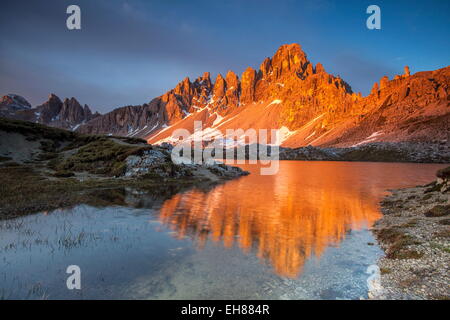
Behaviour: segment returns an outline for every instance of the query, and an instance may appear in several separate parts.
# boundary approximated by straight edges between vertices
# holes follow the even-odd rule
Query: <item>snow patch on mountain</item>
[[[285,141],[291,136],[297,133],[297,130],[292,131],[287,128],[286,126],[282,126],[278,131],[278,143],[276,144],[280,145]]]
[[[361,145],[376,141],[379,136],[385,134],[381,131],[378,131],[371,134],[371,135],[367,137],[362,141],[353,145],[352,146],[352,147],[356,147]]]
[[[274,100],[266,106],[266,108],[272,105],[274,105],[282,103],[282,100],[276,99]]]
[[[221,123],[222,122],[224,118],[221,116],[216,112],[216,114],[215,112],[216,117],[212,125],[212,127],[214,127]]]

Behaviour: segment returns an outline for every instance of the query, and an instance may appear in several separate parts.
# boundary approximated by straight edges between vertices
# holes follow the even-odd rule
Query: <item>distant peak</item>
[[[204,72],[202,78],[204,80],[209,80],[210,78],[210,72]]]
[[[26,99],[19,95],[15,94],[7,94],[0,100],[0,104],[11,105],[17,106],[25,108],[31,108],[31,106],[29,102]]]
[[[409,66],[405,66],[404,69],[404,75],[405,77],[409,77],[410,75],[410,71]]]
[[[228,71],[226,75],[226,79],[227,83],[231,81],[232,82],[236,82],[238,81],[238,77],[235,72],[234,72],[230,70],[231,71]]]
[[[322,64],[321,63],[317,63],[315,68],[315,72],[318,73],[325,72],[325,70]]]
[[[216,82],[219,81],[223,80],[224,79],[222,75],[220,74],[222,73],[218,73],[217,77],[216,78]]]

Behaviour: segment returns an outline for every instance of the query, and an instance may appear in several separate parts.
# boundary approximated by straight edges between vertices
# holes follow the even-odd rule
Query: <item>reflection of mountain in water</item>
[[[351,167],[336,163],[306,164],[284,162],[276,176],[260,176],[254,168],[245,167],[255,173],[250,176],[218,186],[209,192],[192,190],[176,195],[164,203],[160,212],[161,220],[172,227],[180,238],[186,235],[194,237],[201,248],[208,239],[222,243],[226,248],[237,244],[244,252],[255,251],[258,256],[270,262],[279,275],[295,277],[301,270],[306,259],[313,255],[319,257],[327,246],[338,244],[350,229],[358,229],[369,226],[380,216],[377,205],[382,189],[377,187],[379,171],[369,168],[365,170],[357,166]]]

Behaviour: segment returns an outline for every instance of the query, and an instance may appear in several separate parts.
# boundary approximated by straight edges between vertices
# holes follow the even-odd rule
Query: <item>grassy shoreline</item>
[[[208,187],[248,173],[222,165],[205,167],[177,164],[172,161],[170,148],[150,145],[145,140],[137,138],[94,135],[84,135],[69,131],[29,122],[0,118],[0,175],[1,179],[0,190],[0,219],[11,218],[18,216],[70,206],[79,203],[101,203],[105,201],[92,194],[96,190],[111,190],[119,188],[128,188],[140,190],[150,194],[154,197],[164,198],[191,187]]]
[[[218,183],[199,178],[182,179],[178,178],[155,179],[143,178],[133,179],[104,177],[106,178],[89,178],[81,181],[75,177],[61,178],[53,178],[44,176],[36,171],[29,165],[12,164],[7,166],[0,166],[0,176],[2,177],[0,205],[0,219],[10,219],[19,216],[57,209],[63,207],[67,207],[81,203],[102,204],[104,200],[95,195],[94,191],[101,190],[112,190],[122,188],[129,188],[139,190],[163,198],[196,186],[210,187]],[[113,203],[115,199],[111,199],[104,204]]]

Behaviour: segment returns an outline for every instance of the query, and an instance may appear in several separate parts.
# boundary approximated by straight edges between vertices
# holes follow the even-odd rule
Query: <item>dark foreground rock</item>
[[[215,162],[211,164],[179,163],[173,162],[171,158],[171,146],[154,146],[150,149],[145,150],[136,155],[131,155],[126,158],[126,169],[124,173],[124,177],[157,177],[164,178],[168,177],[179,178],[194,177],[207,179],[215,181],[232,178],[249,174],[248,172],[236,167],[229,166],[221,163]]]

